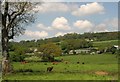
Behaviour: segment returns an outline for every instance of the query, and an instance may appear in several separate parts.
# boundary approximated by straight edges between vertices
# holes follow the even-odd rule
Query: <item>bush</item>
[[[48,55],[43,55],[41,62],[54,62],[54,56]]]
[[[33,72],[33,70],[31,69],[20,69],[15,72]]]
[[[23,55],[15,53],[11,53],[10,56],[11,61],[18,62],[24,61],[25,57],[25,55]]]

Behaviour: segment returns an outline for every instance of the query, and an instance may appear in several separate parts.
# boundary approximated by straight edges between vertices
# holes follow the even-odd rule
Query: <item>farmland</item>
[[[2,20],[0,21],[1,27],[0,38],[1,36],[0,45],[1,43],[0,50],[0,70],[2,70],[0,73],[0,81],[3,80],[2,82],[9,82],[8,80],[17,82],[25,80],[26,81],[32,80],[30,81],[39,80],[45,81],[54,80],[76,80],[90,80],[94,81],[99,80],[106,80],[112,82],[112,80],[117,81],[118,79],[118,68],[119,62],[118,62],[120,50],[120,46],[118,43],[120,30],[119,32],[118,27],[118,3],[104,3],[93,1],[95,2],[86,2],[80,3],[68,1],[56,1],[58,0],[53,1],[49,1],[40,0],[39,2],[23,1],[21,0],[13,2],[12,0],[0,0],[1,6],[1,12],[0,12]]]
[[[25,41],[17,43],[15,42],[12,43],[10,47],[10,54],[12,62],[11,63],[13,67],[13,73],[7,74],[3,76],[3,79],[6,80],[118,80],[118,57],[117,52],[119,51],[111,47],[115,46],[113,45],[118,45],[118,40],[93,41],[89,43],[87,41],[79,39],[72,39],[68,40],[64,40],[56,42],[53,42],[45,41],[49,43],[43,43],[45,42],[44,39],[42,44],[38,44],[37,42],[25,42]],[[89,49],[89,48],[93,49],[97,49],[96,51],[92,51],[87,53],[70,54],[64,51],[67,50],[76,49],[78,48],[82,50],[83,49]],[[97,53],[98,50],[105,50],[107,47],[108,51],[107,52]],[[52,71],[47,71],[48,66],[49,67],[53,67]],[[42,55],[41,52],[47,53]],[[38,51],[34,51],[34,49],[38,49]],[[65,54],[60,55],[61,52]],[[48,59],[51,57],[52,60]],[[35,45],[33,44],[37,44],[37,46]],[[115,50],[115,53],[111,53],[114,52]],[[84,45],[81,44],[85,43],[84,44]],[[93,54],[90,53],[94,52],[93,53]],[[56,59],[57,61],[57,62],[55,61]],[[42,58],[45,57],[44,59]],[[41,61],[44,60],[46,61]],[[59,54],[58,52],[59,50]]]
[[[14,67],[15,73],[11,74],[9,74],[3,77],[4,79],[11,80],[117,80],[118,78],[118,58],[117,60],[115,53],[114,55],[108,54],[103,54],[99,55],[97,54],[95,55],[80,55],[62,56],[58,57],[55,59],[59,59],[63,58],[65,60],[62,62],[57,63],[59,64],[53,65],[50,61],[49,63],[45,62],[29,62],[25,64],[21,64],[20,62],[14,62],[12,63]],[[53,72],[46,72],[47,67],[50,67],[48,66],[52,66],[54,67],[52,71]],[[24,72],[29,69],[31,71]],[[69,61],[68,62],[66,65],[65,61]],[[79,60],[79,64],[77,63]],[[84,61],[84,65],[83,63]]]
[[[110,40],[106,41],[99,41],[93,42],[93,46],[99,48],[99,49],[103,49],[107,47],[110,47],[114,45],[118,45],[118,40]]]

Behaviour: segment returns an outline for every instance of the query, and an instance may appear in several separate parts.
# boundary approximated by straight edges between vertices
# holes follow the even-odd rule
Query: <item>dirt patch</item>
[[[100,75],[108,75],[108,72],[102,71],[96,71],[95,74]]]

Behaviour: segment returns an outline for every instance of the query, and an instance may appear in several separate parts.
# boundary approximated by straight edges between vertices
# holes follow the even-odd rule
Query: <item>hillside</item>
[[[103,50],[107,48],[111,48],[114,45],[118,45],[118,33],[120,32],[104,32],[100,33],[92,33],[76,34],[78,33],[67,34],[63,36],[56,37],[44,39],[40,39],[36,41],[37,40],[33,40],[23,41],[25,40],[18,42],[10,42],[9,49],[10,47],[10,51],[15,51],[13,50],[17,49],[21,50],[21,48],[26,51],[28,50],[28,52],[30,52],[32,51],[28,49],[32,48],[35,49],[35,48],[39,48],[40,46],[51,42],[52,43],[53,43],[59,46],[63,52],[64,53],[69,53],[70,50],[74,50],[84,48],[90,48],[90,47],[98,49],[96,50],[101,50],[101,49]]]
[[[95,41],[103,41],[114,40],[118,40],[118,36],[119,38],[118,33],[120,33],[120,32],[102,32],[100,33],[90,33],[78,34],[76,33],[66,34],[63,36],[54,37],[50,38],[43,39],[33,40],[26,40],[28,41],[23,40],[19,42],[14,42],[14,43],[18,44],[17,43],[26,45],[27,46],[32,47],[36,47],[36,46],[50,42],[59,42],[71,39],[83,39]],[[13,42],[9,42],[12,43],[13,43]]]
[[[100,41],[113,40],[118,40],[118,33],[120,32],[102,32],[100,33],[83,33],[85,34],[71,33],[65,34],[64,36],[60,36],[51,38],[43,39],[45,40],[41,39],[40,39],[35,42],[39,42],[37,43],[42,42],[50,42],[48,41],[55,42],[59,42],[64,40],[75,39],[86,39],[96,41]]]
[[[93,47],[96,47],[100,49],[104,49],[104,48],[113,46],[114,45],[118,45],[118,40],[110,40],[106,41],[97,41],[93,42]]]

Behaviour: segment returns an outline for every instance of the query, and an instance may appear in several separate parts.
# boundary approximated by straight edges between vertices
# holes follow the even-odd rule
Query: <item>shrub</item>
[[[48,55],[43,55],[41,62],[54,62],[54,56]]]
[[[31,69],[20,69],[15,72],[33,72],[33,70]]]
[[[24,61],[25,57],[25,55],[23,55],[15,53],[11,53],[10,56],[11,61],[18,62]]]

